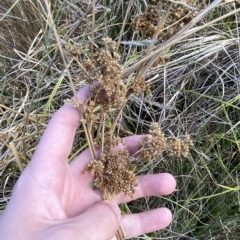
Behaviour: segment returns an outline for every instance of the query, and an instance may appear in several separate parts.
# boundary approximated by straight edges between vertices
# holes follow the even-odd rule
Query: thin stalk
[[[89,126],[89,131],[91,134],[92,131],[93,121],[90,121]]]
[[[90,135],[86,126],[86,120],[84,119],[83,118],[82,123],[84,129],[85,135],[86,136],[90,151],[90,152],[92,159],[96,159],[94,148],[93,142],[92,140],[91,133]]]
[[[96,4],[96,0],[93,0],[92,3],[92,22],[91,37],[91,59],[93,59],[94,42],[94,38],[95,24],[95,9],[96,5],[94,4]]]
[[[91,139],[92,145],[94,148],[93,140],[94,132],[92,128],[93,126],[93,121],[91,120],[89,124],[88,122],[88,129],[89,135],[92,140]]]
[[[102,144],[101,149],[102,153],[104,150],[104,140],[105,126],[105,115],[103,112],[103,116],[102,129],[102,133],[101,140]]]
[[[117,114],[117,115],[114,120],[110,130],[110,137],[111,139],[114,132],[118,121],[122,113],[124,108],[126,105],[125,103],[123,104],[122,105]]]
[[[122,26],[119,36],[117,45],[116,50],[116,52],[118,52],[121,40],[122,40],[122,37],[126,23],[129,16],[129,14],[132,4],[133,0],[130,0],[128,6],[127,11],[126,11],[124,20]]]
[[[118,231],[121,233],[119,234],[121,238],[119,239],[125,239],[126,234],[122,226],[123,225],[120,225]]]
[[[101,109],[100,116],[100,124],[99,124],[97,132],[96,139],[99,139],[102,127],[103,117],[103,109]]]
[[[124,240],[126,235],[124,230],[121,224],[120,223],[119,228],[116,233],[116,236],[117,240]],[[102,195],[104,200],[106,200],[113,201],[114,195],[110,194],[108,191],[104,191],[104,189]]]
[[[120,226],[116,234],[116,239],[119,240],[124,240],[124,231],[121,225]]]
[[[129,99],[131,94],[128,94],[127,92],[126,100],[124,104],[122,104],[122,105],[117,114],[117,115],[114,120],[110,130],[110,138],[111,138],[114,132],[118,121],[123,111],[123,110],[127,103]]]

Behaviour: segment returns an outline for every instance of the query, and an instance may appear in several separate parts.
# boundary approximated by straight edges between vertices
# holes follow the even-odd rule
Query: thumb
[[[117,231],[119,227],[121,216],[120,210],[117,204],[113,202],[107,201],[102,201],[93,205],[80,215],[72,219],[71,220],[71,228],[67,227],[66,230],[68,231],[72,229],[73,233],[67,234],[67,236],[72,236],[68,239],[77,239],[100,240],[108,240],[113,238]]]

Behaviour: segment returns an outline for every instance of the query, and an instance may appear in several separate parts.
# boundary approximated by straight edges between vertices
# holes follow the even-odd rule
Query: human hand
[[[10,202],[0,218],[1,240],[20,240],[69,239],[104,240],[115,239],[114,235],[121,223],[127,238],[131,238],[146,233],[162,229],[168,226],[172,220],[172,214],[167,208],[161,208],[137,214],[131,214],[121,215],[117,204],[124,203],[132,200],[131,198],[122,194],[117,195],[113,202],[103,201],[100,192],[91,188],[91,183],[94,179],[87,170],[84,172],[85,167],[91,160],[89,149],[85,150],[73,161],[69,165],[68,158],[70,153],[76,130],[79,126],[81,119],[79,111],[70,105],[66,104],[60,108],[50,121],[46,130],[42,137],[30,163],[23,172],[15,185]],[[147,196],[164,195],[171,194],[175,189],[176,183],[174,177],[167,173],[161,173],[152,175],[140,176],[137,177],[138,181],[134,197],[135,199]],[[130,154],[134,154],[137,150],[138,143],[142,136],[131,136],[123,139],[128,146]],[[80,103],[84,103],[88,98],[88,88],[84,87],[78,93],[78,98]]]

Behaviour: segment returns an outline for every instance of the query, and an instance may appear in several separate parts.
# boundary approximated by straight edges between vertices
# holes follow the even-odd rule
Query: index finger
[[[79,126],[82,115],[78,109],[69,104],[66,104],[60,108],[54,115],[50,121],[38,145],[33,157],[33,163],[36,163],[40,161],[41,165],[45,162],[52,162],[54,165],[57,161],[58,164],[66,161],[70,153],[76,131]],[[79,103],[84,104],[88,100],[89,96],[89,89],[87,86],[82,88],[78,91],[77,96]]]

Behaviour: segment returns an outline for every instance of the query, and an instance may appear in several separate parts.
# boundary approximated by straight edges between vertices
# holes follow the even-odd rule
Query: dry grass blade
[[[24,169],[22,164],[17,150],[13,142],[12,141],[9,145],[14,155],[16,161],[21,172],[23,172]]]
[[[120,51],[119,50],[120,43],[122,39],[122,37],[124,30],[127,20],[127,19],[129,16],[130,11],[132,6],[133,0],[130,0],[128,4],[128,6],[127,11],[126,11],[124,20],[122,24],[121,30],[119,35],[117,44],[116,48],[116,52]]]
[[[96,0],[93,0],[92,3],[92,24],[91,39],[91,58],[93,58],[94,43],[93,45],[94,38],[95,24],[95,14]]]

